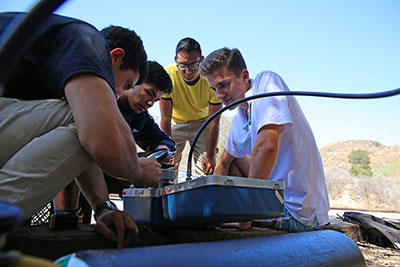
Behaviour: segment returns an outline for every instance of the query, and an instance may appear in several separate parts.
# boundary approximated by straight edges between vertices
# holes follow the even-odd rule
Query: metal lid
[[[160,188],[127,188],[123,190],[122,195],[124,197],[160,197]]]
[[[160,189],[160,195],[167,195],[173,193],[196,188],[214,185],[229,186],[256,188],[273,189],[280,190],[285,188],[283,181],[273,181],[261,179],[239,177],[218,175],[208,175],[206,176],[202,176],[196,179],[191,180],[176,184],[172,185],[165,186]]]

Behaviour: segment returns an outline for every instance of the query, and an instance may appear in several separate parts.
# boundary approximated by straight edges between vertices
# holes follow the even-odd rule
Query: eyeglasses
[[[200,61],[197,61],[190,64],[186,64],[182,63],[177,64],[178,69],[183,71],[188,69],[193,70],[195,70],[199,69]]]

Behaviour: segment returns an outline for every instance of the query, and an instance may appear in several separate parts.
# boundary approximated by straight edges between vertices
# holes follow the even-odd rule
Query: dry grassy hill
[[[324,147],[320,150],[325,172],[327,187],[332,208],[333,207],[339,207],[384,210],[400,210],[400,203],[397,198],[400,194],[400,146],[385,146],[375,141],[362,140],[333,143]],[[367,150],[370,158],[370,166],[373,172],[373,177],[354,177],[349,174],[349,170],[352,166],[349,162],[349,155],[356,150]]]

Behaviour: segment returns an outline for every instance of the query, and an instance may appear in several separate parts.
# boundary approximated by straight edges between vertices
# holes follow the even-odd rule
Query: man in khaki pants
[[[173,90],[171,94],[165,94],[160,101],[161,117],[160,127],[176,142],[175,169],[178,171],[183,149],[188,141],[191,146],[196,133],[205,121],[222,107],[220,102],[210,88],[207,80],[200,77],[199,72],[199,65],[204,60],[199,43],[195,40],[189,37],[181,40],[178,44],[176,50],[175,63],[165,68],[171,79],[173,84]],[[215,167],[216,150],[218,141],[219,127],[219,117],[211,122],[205,131],[203,131],[195,146],[194,151],[195,171],[196,175],[212,174]]]
[[[102,172],[131,181],[151,185],[157,184],[161,176],[160,164],[154,159],[138,159],[134,140],[130,129],[118,109],[116,99],[122,92],[141,82],[147,74],[147,58],[141,39],[134,31],[114,26],[103,29],[101,33],[94,27],[82,21],[52,14],[37,32],[36,39],[5,84],[4,93],[0,100],[0,200],[13,203],[23,209],[25,220],[44,206],[61,190],[79,176],[77,182],[94,210],[98,211],[96,230],[107,238],[116,242],[119,248],[127,241],[124,236],[127,228],[139,231],[129,213],[108,208],[108,193]],[[24,13],[0,13],[0,34],[16,18]]]

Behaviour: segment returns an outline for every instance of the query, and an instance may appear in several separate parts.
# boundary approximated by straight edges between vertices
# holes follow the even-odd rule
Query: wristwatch
[[[95,207],[94,213],[94,217],[97,221],[97,214],[101,211],[105,209],[114,210],[118,210],[116,204],[111,201],[107,201]]]

